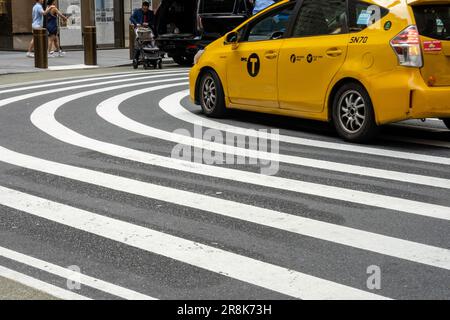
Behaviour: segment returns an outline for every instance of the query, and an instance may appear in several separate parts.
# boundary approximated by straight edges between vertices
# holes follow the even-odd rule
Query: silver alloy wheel
[[[361,94],[357,91],[353,90],[349,90],[343,94],[339,100],[338,104],[339,120],[341,127],[347,132],[351,134],[357,133],[363,127],[367,117],[367,110],[365,101]]]
[[[216,85],[214,80],[211,76],[207,76],[204,80],[203,82],[202,89],[202,101],[203,105],[208,112],[213,112],[216,107],[217,99],[217,92]]]

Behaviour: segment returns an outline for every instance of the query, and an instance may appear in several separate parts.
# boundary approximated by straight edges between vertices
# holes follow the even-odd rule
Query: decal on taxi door
[[[255,53],[252,53],[247,60],[247,70],[249,74],[251,77],[255,77],[259,74],[260,68],[260,60],[259,56]]]

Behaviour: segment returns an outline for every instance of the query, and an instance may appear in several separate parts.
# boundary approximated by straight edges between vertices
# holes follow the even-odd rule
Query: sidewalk
[[[0,278],[0,301],[7,300],[55,300],[55,298],[47,294],[31,288],[11,280],[1,277]]]
[[[0,75],[22,73],[37,72],[47,71],[45,70],[34,68],[34,59],[26,57],[26,52],[20,52],[0,51]],[[92,68],[92,66],[84,66],[84,51],[68,51],[64,57],[49,58],[48,62],[49,66],[49,71],[60,70],[71,70]],[[131,61],[129,58],[129,49],[115,49],[113,50],[98,50],[98,66],[93,68],[122,66],[127,65],[131,65]]]

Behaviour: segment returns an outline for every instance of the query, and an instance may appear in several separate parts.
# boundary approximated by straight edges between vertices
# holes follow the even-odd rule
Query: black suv
[[[252,8],[248,0],[163,0],[156,14],[156,29],[158,36],[157,42],[160,49],[166,52],[177,63],[184,66],[188,66],[193,64],[193,59],[198,50],[217,39],[243,22],[251,15]]]

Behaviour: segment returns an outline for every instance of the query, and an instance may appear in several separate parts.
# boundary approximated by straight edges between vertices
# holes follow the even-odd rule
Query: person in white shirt
[[[48,14],[48,12],[54,8],[54,6],[50,6],[45,10],[44,11],[43,6],[44,0],[36,0],[36,2],[33,8],[32,13],[32,28],[33,30],[43,28],[44,22],[44,16]],[[27,54],[28,57],[34,57],[33,51],[34,47],[34,40],[32,37],[32,39],[29,46]]]

